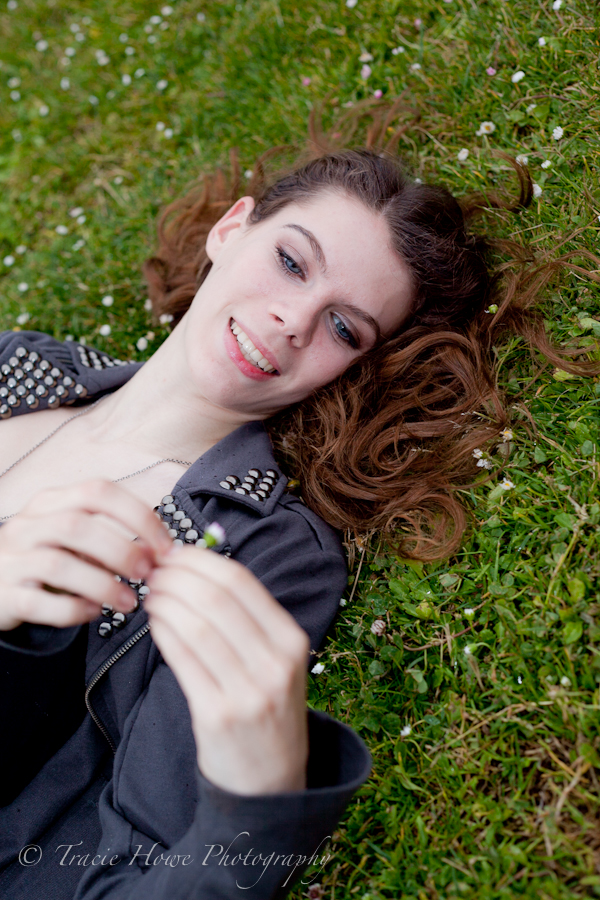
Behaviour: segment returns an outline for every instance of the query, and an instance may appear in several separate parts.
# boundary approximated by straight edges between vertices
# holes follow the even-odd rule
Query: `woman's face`
[[[246,219],[255,205],[252,197],[241,198],[212,229],[207,241],[207,253],[213,265],[182,322],[187,362],[196,388],[211,404],[240,413],[242,420],[264,418],[303,399],[341,374],[354,360],[372,347],[380,331],[383,336],[393,333],[409,314],[411,302],[410,273],[391,247],[389,231],[384,219],[347,195],[326,190],[303,204],[291,204],[263,222],[249,226]]]

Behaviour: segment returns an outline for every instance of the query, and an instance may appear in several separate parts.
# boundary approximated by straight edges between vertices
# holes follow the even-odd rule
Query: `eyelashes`
[[[289,254],[285,252],[281,246],[277,245],[276,248],[277,261],[279,266],[287,277],[294,278],[305,278],[305,273],[302,267]],[[337,314],[332,315],[335,333],[340,340],[347,345],[355,349],[359,349],[359,342],[352,333],[349,328]]]

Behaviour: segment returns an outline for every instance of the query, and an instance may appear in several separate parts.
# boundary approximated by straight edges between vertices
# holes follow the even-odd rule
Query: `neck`
[[[175,457],[194,461],[211,447],[252,417],[243,418],[238,412],[218,407],[208,402],[197,389],[191,389],[191,378],[185,369],[182,343],[183,329],[177,326],[147,362],[120,388],[104,400],[90,415],[87,426],[90,430],[90,438],[99,444],[112,442],[129,443],[157,457]]]

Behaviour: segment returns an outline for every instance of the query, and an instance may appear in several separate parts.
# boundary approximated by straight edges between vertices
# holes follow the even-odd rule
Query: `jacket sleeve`
[[[196,771],[197,802],[193,822],[187,832],[169,848],[154,836],[140,833],[125,818],[116,799],[116,777],[106,788],[100,800],[100,815],[103,831],[96,858],[102,862],[89,867],[79,886],[75,900],[192,900],[278,900],[285,897],[308,866],[314,863],[321,872],[331,859],[325,846],[352,795],[369,774],[370,757],[365,745],[351,729],[321,713],[311,712],[309,716],[309,752],[308,787],[305,791],[261,796],[240,796],[217,788]],[[129,786],[129,803],[136,792],[143,796],[145,779],[149,777],[140,758],[137,783]]]

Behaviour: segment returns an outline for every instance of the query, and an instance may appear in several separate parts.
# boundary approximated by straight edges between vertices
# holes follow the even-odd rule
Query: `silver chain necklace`
[[[62,428],[71,421],[89,412],[109,395],[106,395],[67,419],[59,425],[44,438],[36,444],[9,466],[4,471],[0,472],[0,478],[6,474],[47,441]],[[117,479],[112,479],[113,484],[133,477],[166,462],[172,462],[189,468],[193,463],[169,458],[164,458],[132,473],[121,477]],[[0,516],[0,521],[8,520],[16,515],[16,513],[8,516]]]

